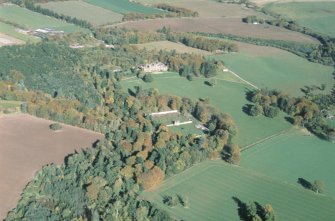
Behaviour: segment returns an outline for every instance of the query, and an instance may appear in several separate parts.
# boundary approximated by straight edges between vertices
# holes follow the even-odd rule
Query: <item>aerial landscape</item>
[[[0,0],[0,220],[9,221],[119,221],[124,220],[149,221],[220,221],[333,221],[335,217],[335,78],[335,0]]]

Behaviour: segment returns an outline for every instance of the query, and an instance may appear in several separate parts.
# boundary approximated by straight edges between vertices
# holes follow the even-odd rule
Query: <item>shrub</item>
[[[143,77],[143,81],[149,83],[153,81],[153,78],[151,74],[147,74]]]
[[[57,131],[62,129],[62,126],[58,123],[52,123],[54,124],[50,124],[49,127],[51,130]]]

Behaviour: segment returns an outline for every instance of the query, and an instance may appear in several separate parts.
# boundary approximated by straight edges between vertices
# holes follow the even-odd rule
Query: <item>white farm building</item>
[[[161,62],[154,62],[156,63],[146,64],[141,66],[140,68],[145,72],[164,72],[168,70],[168,66]]]

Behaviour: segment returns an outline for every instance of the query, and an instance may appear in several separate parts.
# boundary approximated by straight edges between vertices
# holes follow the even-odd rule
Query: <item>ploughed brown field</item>
[[[317,40],[313,38],[300,33],[277,27],[264,24],[248,24],[241,22],[241,18],[229,17],[226,18],[222,17],[197,17],[195,18],[170,18],[146,20],[124,22],[113,26],[115,26],[144,31],[154,31],[163,27],[169,27],[175,31],[192,32],[196,32],[219,33],[236,35],[246,37],[251,37],[264,39],[283,40],[300,42],[307,43],[317,43]]]
[[[103,139],[104,135],[91,131],[75,127],[64,125],[62,130],[56,132],[48,128],[52,121],[42,119],[27,115],[4,115],[0,117],[0,175],[1,179],[0,186],[0,221],[4,218],[9,210],[15,207],[22,191],[28,182],[33,179],[35,173],[45,165],[50,163],[61,164],[67,155],[83,148],[91,147],[93,143],[99,139]]]
[[[216,1],[210,0],[181,0],[183,1],[172,2],[167,4],[172,5],[174,5],[173,6],[185,8],[198,12],[200,17],[230,17],[241,18],[245,17],[249,15],[254,15],[260,18],[266,19],[271,18],[263,13],[259,12],[258,12],[252,9],[244,7],[244,6],[237,4],[221,3]]]
[[[13,45],[18,44],[24,44],[24,42],[20,40],[10,36],[0,33],[0,47],[3,46]]]

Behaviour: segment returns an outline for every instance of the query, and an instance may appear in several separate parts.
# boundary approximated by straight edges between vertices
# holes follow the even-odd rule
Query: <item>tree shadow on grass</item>
[[[247,207],[246,203],[242,202],[241,200],[236,197],[232,197],[232,198],[237,205],[238,207],[238,212],[240,219],[240,220],[245,221],[249,221],[247,211],[246,212],[247,208]]]
[[[248,101],[252,102],[251,99],[253,95],[255,90],[252,90],[248,88],[245,88],[245,99]]]
[[[304,187],[305,188],[310,190],[310,188],[311,190],[313,186],[312,183],[302,178],[298,178],[298,179],[297,183]]]
[[[251,109],[253,105],[251,104],[246,104],[242,107],[242,111],[249,116],[251,116],[250,113],[250,109]]]

